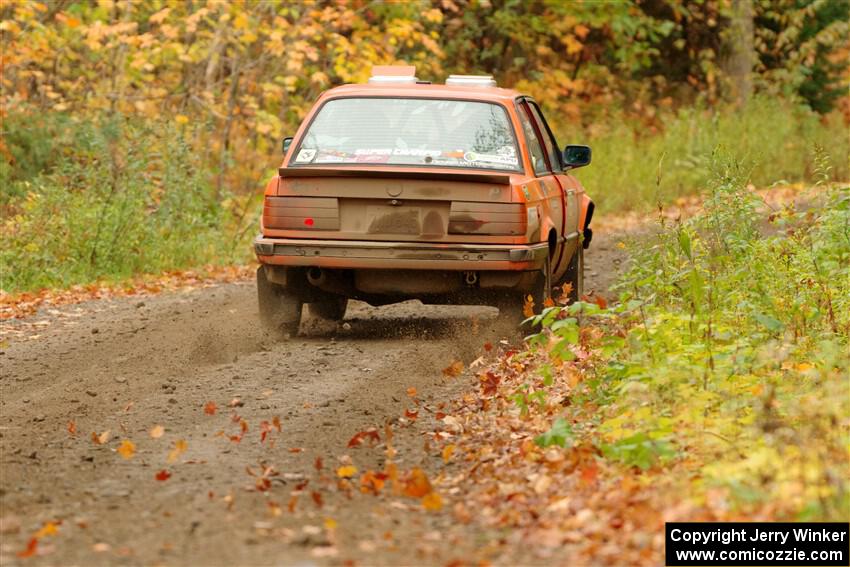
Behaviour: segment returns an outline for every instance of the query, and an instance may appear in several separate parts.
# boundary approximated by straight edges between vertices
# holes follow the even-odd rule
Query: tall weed
[[[636,124],[626,121],[592,124],[577,130],[566,125],[558,128],[565,143],[589,143],[594,151],[592,166],[578,170],[576,174],[594,198],[601,212],[629,209],[645,209],[705,190],[712,180],[710,157],[717,147],[737,158],[749,172],[748,181],[759,187],[767,187],[778,182],[818,181],[819,161],[823,155],[828,155],[833,165],[832,178],[850,181],[850,136],[841,114],[819,115],[806,108],[781,99],[755,98],[745,109],[689,107],[655,118],[648,124]]]
[[[228,195],[217,196],[198,158],[175,127],[157,123],[131,123],[117,118],[88,122],[74,121],[72,131],[53,124],[58,134],[53,143],[19,135],[17,147],[31,148],[39,143],[50,151],[22,152],[39,171],[27,174],[5,172],[3,206],[7,214],[0,228],[0,263],[3,267],[1,288],[8,291],[67,286],[103,278],[121,279],[140,273],[153,273],[211,263],[229,263],[246,257],[249,245],[233,246],[238,228],[222,203]],[[46,133],[48,129],[36,129],[36,134]]]

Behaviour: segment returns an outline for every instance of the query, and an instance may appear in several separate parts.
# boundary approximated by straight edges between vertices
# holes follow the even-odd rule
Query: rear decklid
[[[477,170],[448,171],[419,168],[384,168],[318,167],[280,167],[276,195],[266,195],[263,218],[264,235],[272,237],[324,239],[464,243],[511,243],[524,241],[528,226],[526,206],[513,197],[510,174]]]

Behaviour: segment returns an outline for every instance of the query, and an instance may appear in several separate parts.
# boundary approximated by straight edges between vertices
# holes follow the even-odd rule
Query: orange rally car
[[[587,146],[570,145],[561,151],[536,102],[517,91],[497,87],[491,76],[450,76],[444,86],[418,81],[413,66],[375,67],[368,84],[346,85],[324,92],[293,137],[283,140],[284,162],[266,188],[261,230],[253,245],[261,266],[256,273],[261,318],[269,327],[296,334],[305,302],[315,316],[342,320],[349,298],[377,306],[416,298],[430,304],[483,304],[499,306],[503,316],[521,321],[523,298],[530,294],[539,308],[557,284],[569,282],[573,300],[583,293],[583,251],[590,244],[593,203],[570,170],[590,163],[591,151]]]

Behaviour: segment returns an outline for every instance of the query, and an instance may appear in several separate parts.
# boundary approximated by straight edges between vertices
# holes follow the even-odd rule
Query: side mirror
[[[592,152],[590,146],[580,145],[567,145],[563,152],[563,162],[566,169],[572,169],[585,166],[590,164]]]
[[[293,140],[293,137],[287,137],[283,139],[282,144],[282,150],[284,155],[286,154]]]

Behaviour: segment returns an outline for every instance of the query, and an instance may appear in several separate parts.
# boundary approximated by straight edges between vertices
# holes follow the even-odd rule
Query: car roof
[[[510,103],[518,97],[523,96],[520,92],[510,89],[494,87],[433,84],[383,84],[347,84],[328,90],[322,95],[321,99],[351,97],[394,97],[433,98],[438,99],[442,98],[472,100],[504,104]]]

